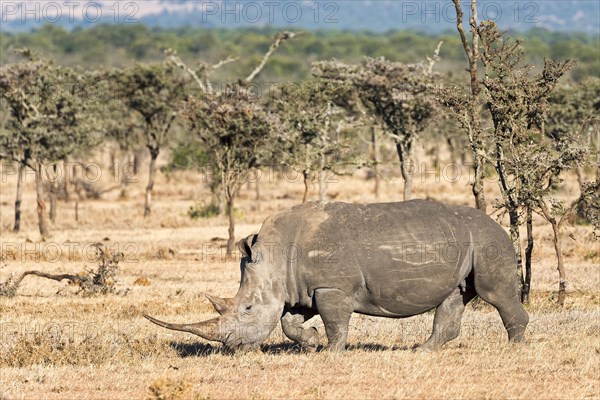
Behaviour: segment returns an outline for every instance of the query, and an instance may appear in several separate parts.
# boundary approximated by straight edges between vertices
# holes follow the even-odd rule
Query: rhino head
[[[258,239],[257,235],[251,235],[238,243],[238,248],[243,255],[241,263],[241,279],[240,288],[234,298],[228,299],[222,299],[208,295],[207,296],[220,316],[206,321],[188,324],[176,324],[164,322],[144,314],[145,318],[158,325],[168,329],[192,333],[197,335],[207,340],[220,342],[230,349],[250,349],[255,348],[267,338],[277,324],[283,310],[285,298],[285,288],[284,275],[280,271],[275,260],[264,257],[267,253]]]

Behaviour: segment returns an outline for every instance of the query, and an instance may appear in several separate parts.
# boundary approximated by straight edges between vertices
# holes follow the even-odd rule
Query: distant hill
[[[300,29],[368,30],[374,32],[409,29],[421,31],[433,34],[454,28],[455,11],[451,0],[425,1],[389,0],[349,0],[337,1],[317,0],[251,1],[229,0],[159,0],[119,1],[112,0],[72,2],[50,1],[23,2],[19,1],[2,1],[0,9],[1,26],[0,30],[13,32],[28,31],[50,23],[69,29],[104,23],[141,23],[153,27],[171,28],[188,26],[214,28],[259,27],[270,26]],[[536,27],[542,27],[553,31],[582,32],[595,35],[600,35],[600,2],[596,0],[551,0],[537,1],[515,0],[479,0],[479,19],[493,19],[504,29],[523,31]],[[463,0],[463,8],[468,16],[469,3]],[[79,6],[68,6],[75,2]]]

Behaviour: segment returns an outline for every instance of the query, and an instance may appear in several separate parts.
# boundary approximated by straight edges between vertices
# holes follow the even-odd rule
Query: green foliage
[[[547,122],[547,130],[548,134],[555,138],[559,138],[567,134],[579,133],[583,135],[591,132],[593,128],[591,121],[596,115],[600,106],[600,78],[596,77],[589,77],[582,81],[577,83],[567,84],[557,88],[551,95],[549,99],[550,105]]]
[[[229,56],[241,56],[240,62],[230,66],[227,71],[240,77],[257,63],[255,58],[266,51],[275,32],[274,28],[253,28],[232,30],[183,28],[171,29],[151,29],[142,25],[123,24],[119,25],[97,25],[87,29],[76,29],[70,32],[53,25],[48,25],[29,33],[0,33],[0,52],[3,56],[0,62],[5,63],[15,62],[10,53],[13,48],[29,47],[67,65],[104,66],[121,66],[132,61],[153,61],[161,59],[164,50],[171,48],[177,51],[184,60],[205,60],[213,64]],[[427,54],[441,41],[445,43],[440,55],[450,72],[462,67],[464,59],[460,41],[453,32],[434,35],[411,31],[391,31],[384,34],[329,30],[306,32],[275,55],[261,78],[266,81],[305,79],[310,76],[310,62],[335,58],[350,63],[358,62],[365,56],[374,58],[382,56],[391,61],[413,63]],[[528,63],[539,64],[545,58],[572,58],[578,60],[578,66],[572,72],[574,79],[581,80],[587,76],[600,76],[600,60],[597,56],[600,40],[596,37],[574,33],[552,32],[542,28],[535,28],[518,36],[524,39]],[[221,80],[230,75],[224,73],[215,76]]]
[[[348,65],[334,61],[315,63],[314,70],[316,75],[327,81],[337,83],[344,86],[347,90],[344,102],[356,112],[361,114],[365,112],[377,121],[394,140],[409,147],[426,126],[433,114],[434,104],[429,94],[433,86],[436,76],[425,64],[405,64],[389,61],[382,58],[374,59],[366,57],[360,65]],[[353,97],[360,101],[354,101]]]
[[[283,85],[278,92],[270,105],[279,116],[284,127],[281,136],[281,140],[277,143],[279,147],[278,159],[284,164],[304,174],[306,179],[312,177],[314,172],[329,170],[335,173],[341,173],[342,168],[350,164],[357,164],[357,159],[361,156],[356,152],[355,137],[344,135],[341,128],[347,117],[343,109],[334,106],[335,91],[332,86],[328,87],[317,79],[292,85]]]
[[[95,100],[89,97],[86,91],[89,76],[71,68],[55,65],[51,60],[39,59],[28,49],[20,52],[27,58],[23,61],[3,66],[0,70],[0,94],[8,110],[9,114],[0,133],[0,151],[13,160],[26,163],[35,168],[34,163],[52,162],[61,160],[78,149],[95,145],[100,140],[94,131],[95,117],[90,111]]]
[[[494,128],[491,132],[491,146],[495,165],[504,202],[502,206],[514,214],[521,207],[536,208],[546,201],[560,179],[561,172],[572,169],[584,159],[586,153],[584,148],[577,143],[577,132],[563,133],[559,135],[557,130],[551,139],[545,133],[546,120],[550,109],[549,99],[558,82],[573,65],[572,61],[545,60],[542,72],[533,74],[530,67],[524,63],[524,51],[520,41],[507,40],[493,22],[483,22],[479,29],[482,47],[482,57],[485,73],[483,84],[486,90],[487,104]]]
[[[149,168],[148,183],[146,190],[144,208],[144,217],[150,216],[151,210],[151,201],[156,169],[156,161],[162,148],[170,137],[181,103],[187,94],[186,87],[191,78],[173,63],[168,61],[144,64],[139,62],[124,69],[117,69],[106,74],[106,78],[117,94],[119,101],[139,118],[142,137],[151,157]],[[118,129],[118,135],[129,132]]]
[[[226,87],[222,92],[214,93],[206,93],[201,98],[191,97],[186,100],[183,110],[183,115],[188,123],[195,138],[201,142],[210,166],[221,178],[226,199],[233,198],[241,185],[246,182],[251,169],[270,164],[272,156],[271,147],[274,141],[274,127],[277,123],[276,119],[263,108],[257,97],[253,95],[245,88],[237,84]]]
[[[209,158],[206,152],[203,148],[197,141],[189,140],[189,138],[183,138],[175,144],[175,146],[171,148],[169,164],[160,168],[163,173],[169,173],[181,170],[196,170],[203,171],[206,166],[209,165]]]
[[[190,218],[194,220],[201,218],[210,218],[218,216],[221,212],[220,208],[218,204],[214,202],[210,202],[209,204],[205,204],[204,202],[200,202],[190,207],[187,213]]]
[[[587,182],[583,184],[581,195],[576,204],[577,215],[579,216],[591,224],[594,228],[595,238],[600,239],[600,180],[596,180],[595,182]]]
[[[189,81],[189,77],[172,64],[167,62],[162,63],[140,64],[133,65],[123,70],[113,70],[109,77],[115,86],[119,99],[123,104],[141,117],[143,134],[147,147],[152,151],[158,152],[166,139],[178,110],[179,102],[185,97],[185,86]]]

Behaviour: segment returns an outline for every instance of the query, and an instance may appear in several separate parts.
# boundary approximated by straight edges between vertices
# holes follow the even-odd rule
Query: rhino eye
[[[247,305],[245,308],[246,311],[248,311],[252,309],[252,305]]]

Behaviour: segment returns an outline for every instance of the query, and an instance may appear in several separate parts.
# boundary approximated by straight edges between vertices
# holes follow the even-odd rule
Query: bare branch
[[[233,57],[229,56],[224,60],[222,60],[212,66],[212,70],[216,70],[227,64],[238,61],[239,58],[237,57]]]
[[[22,273],[16,281],[15,284],[18,286],[27,275],[33,275],[57,281],[59,282],[65,279],[71,281],[69,282],[76,284],[80,284],[88,278],[85,276],[70,274],[52,274],[40,272],[41,271],[32,270],[28,271]]]
[[[471,30],[472,37],[472,41],[471,56],[469,70],[471,77],[471,88],[474,101],[476,104],[479,100],[479,92],[480,90],[478,78],[478,72],[479,50],[479,41],[477,21],[477,4],[476,0],[472,0],[471,5],[471,14],[469,22]]]
[[[296,36],[301,34],[302,32],[293,33],[293,32],[286,31],[277,35],[277,36],[275,41],[264,56],[261,62],[248,76],[245,80],[246,84],[247,83],[251,82],[262,70],[271,56],[279,47],[284,41],[294,38]]]
[[[177,66],[187,72],[196,82],[202,91],[204,92],[206,91],[206,87],[202,81],[198,76],[195,71],[188,67],[177,55],[176,51],[171,49],[165,50],[165,55],[167,56],[168,60],[172,62]]]
[[[426,58],[428,62],[428,65],[426,71],[427,74],[430,75],[433,73],[433,68],[436,62],[440,60],[439,54],[443,41],[440,41],[437,46],[432,57],[427,56]]]
[[[235,62],[239,59],[237,57],[233,57],[229,56],[224,60],[222,60],[215,64],[211,67],[211,71],[214,71],[229,63]],[[207,90],[210,94],[211,93],[213,92],[213,88],[208,76],[206,78],[206,84]]]
[[[473,52],[468,42],[465,31],[463,25],[463,13],[461,7],[460,0],[452,0],[455,6],[457,17],[456,23],[457,25],[457,29],[459,33],[463,47],[468,58],[470,65],[472,62],[472,56]],[[474,0],[472,4],[475,4]]]

